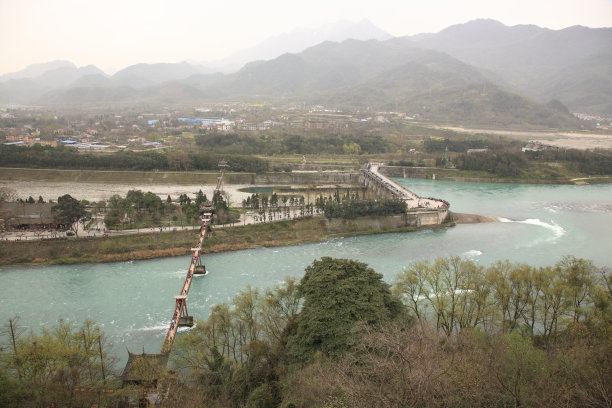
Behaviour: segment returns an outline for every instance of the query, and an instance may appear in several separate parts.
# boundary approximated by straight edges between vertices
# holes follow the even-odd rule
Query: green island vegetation
[[[172,202],[169,195],[164,203],[158,195],[151,192],[144,193],[139,190],[129,190],[125,197],[115,194],[106,202],[96,203],[98,211],[102,210],[104,214],[104,225],[111,230],[148,228],[155,227],[182,226],[186,225],[193,226],[201,224],[200,215],[200,207],[209,200],[200,189],[195,195],[194,201],[186,194],[180,194],[177,204]],[[235,211],[230,210],[225,199],[220,192],[216,191],[213,196],[211,203],[215,210],[217,222],[221,224],[236,222],[238,217]]]
[[[122,403],[135,402],[157,390],[161,406],[170,407],[441,407],[445,406],[474,407],[541,406],[592,407],[608,406],[612,392],[612,271],[587,260],[566,255],[553,266],[538,267],[501,260],[487,267],[456,257],[411,263],[389,286],[381,275],[362,262],[325,257],[311,262],[300,280],[289,278],[275,288],[244,288],[230,302],[214,305],[207,319],[176,338],[168,369],[143,360],[132,369],[143,385],[122,386],[108,340],[98,325],[87,320],[80,326],[63,321],[37,332],[26,332],[15,318],[6,323],[0,357],[0,405],[8,407],[35,406],[118,406]]]

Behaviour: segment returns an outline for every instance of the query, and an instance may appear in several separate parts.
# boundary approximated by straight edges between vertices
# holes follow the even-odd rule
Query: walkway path
[[[429,198],[420,197],[414,193],[379,172],[380,163],[369,163],[363,170],[368,172],[382,184],[387,188],[390,189],[397,198],[405,200],[408,210],[421,208],[434,209],[443,209],[448,208],[449,204],[443,200],[429,197]]]

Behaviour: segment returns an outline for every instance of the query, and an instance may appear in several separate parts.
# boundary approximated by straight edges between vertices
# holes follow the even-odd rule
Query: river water
[[[212,305],[231,300],[233,296],[248,285],[261,288],[270,287],[290,276],[301,277],[305,267],[315,259],[325,256],[349,258],[365,262],[384,275],[385,280],[392,283],[395,275],[412,261],[457,255],[469,258],[485,266],[500,258],[540,265],[551,265],[567,254],[590,259],[598,266],[612,266],[612,185],[573,186],[470,183],[406,179],[395,180],[421,196],[443,198],[450,201],[452,211],[497,216],[504,222],[464,225],[446,229],[340,238],[320,243],[288,247],[265,248],[207,255],[203,259],[210,274],[193,280],[188,299],[188,311],[198,319],[205,319]],[[0,267],[0,321],[2,325],[15,315],[20,315],[20,324],[36,331],[54,325],[60,317],[78,324],[88,318],[100,324],[109,337],[116,354],[122,359],[127,358],[126,347],[133,351],[159,352],[174,305],[173,296],[178,293],[190,261],[189,255],[152,260],[103,264],[85,264],[65,266]]]

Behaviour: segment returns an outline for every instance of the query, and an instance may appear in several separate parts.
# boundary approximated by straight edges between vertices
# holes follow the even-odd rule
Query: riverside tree
[[[114,396],[107,400],[106,395],[93,391],[117,387],[116,379],[112,373],[112,367],[116,359],[109,356],[106,338],[100,327],[89,321],[85,321],[80,327],[62,320],[54,327],[42,328],[40,333],[25,333],[16,326],[12,318],[10,324],[10,331],[4,330],[7,335],[3,342],[11,347],[0,347],[0,395],[11,395],[11,399],[4,401],[0,396],[0,403],[4,406],[90,406],[101,403],[112,403]]]
[[[316,351],[328,356],[337,357],[351,348],[351,340],[354,336],[353,329],[358,321],[373,326],[383,321],[396,318],[404,311],[403,305],[390,291],[389,285],[382,280],[382,276],[364,263],[346,259],[336,259],[329,257],[323,257],[306,268],[306,272],[299,285],[299,292],[303,300],[303,307],[298,318],[295,334],[288,340],[288,353],[295,362],[305,362],[311,360]]]
[[[57,204],[51,208],[54,215],[55,223],[70,225],[71,230],[75,232],[78,236],[78,222],[82,219],[90,215],[85,209],[85,206],[80,202],[68,194],[58,197]]]

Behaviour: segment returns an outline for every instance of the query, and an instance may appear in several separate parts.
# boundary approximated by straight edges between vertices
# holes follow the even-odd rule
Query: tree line
[[[202,205],[209,202],[207,197],[200,189],[195,195],[194,201],[186,194],[181,194],[178,199],[178,203],[174,203],[169,195],[164,202],[158,195],[151,192],[144,193],[140,190],[129,190],[124,198],[116,193],[107,201],[105,210],[104,221],[107,228],[140,228],[164,225],[164,220],[189,225],[197,225],[201,224],[200,215]],[[215,220],[219,223],[225,223],[232,220],[227,201],[219,191],[215,191],[211,203],[215,211]]]
[[[125,170],[140,170],[144,171],[159,170],[187,171],[192,170],[209,170],[218,171],[218,162],[225,160],[228,164],[230,171],[262,173],[268,171],[268,162],[255,157],[235,155],[225,155],[221,156],[211,152],[195,152],[171,151],[167,152],[153,151],[138,152],[130,151],[120,151],[111,153],[97,154],[80,152],[74,148],[62,146],[55,147],[35,145],[31,147],[0,145],[0,166],[5,167],[59,168],[68,169]]]
[[[194,137],[197,145],[208,150],[219,153],[256,154],[272,155],[287,154],[360,154],[384,153],[390,150],[389,144],[381,135],[374,135],[363,132],[340,133],[332,132],[315,132],[304,134],[272,131],[256,135],[236,133],[202,133]]]
[[[521,142],[510,139],[505,139],[498,137],[488,136],[484,137],[462,138],[455,137],[451,138],[431,137],[423,139],[423,143],[425,152],[430,153],[443,152],[447,150],[453,152],[463,153],[470,149],[485,149],[485,148],[493,150],[512,149],[520,146]]]
[[[504,177],[509,176],[516,177],[532,163],[537,161],[550,162],[562,162],[572,171],[590,175],[607,175],[612,174],[612,152],[603,149],[589,150],[561,149],[547,149],[539,151],[516,152],[510,151],[490,151],[459,155],[455,160],[457,168],[464,170],[477,170],[484,171]]]
[[[527,162],[525,158],[519,153],[508,152],[504,151],[498,152],[490,151],[459,155],[456,160],[456,168],[463,170],[483,171],[503,177],[519,177],[522,171]]]
[[[612,151],[604,149],[584,150],[568,149],[548,149],[534,152],[528,151],[526,154],[529,160],[554,161],[561,161],[569,163],[572,169],[590,175],[607,175],[612,174]]]
[[[402,200],[384,199],[386,200],[345,200],[341,202],[336,202],[332,200],[326,200],[322,203],[317,201],[317,205],[323,210],[325,217],[330,218],[336,218],[353,219],[357,217],[368,216],[386,216],[404,214],[406,213],[406,202]]]

